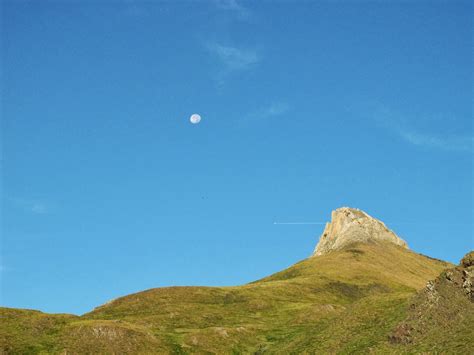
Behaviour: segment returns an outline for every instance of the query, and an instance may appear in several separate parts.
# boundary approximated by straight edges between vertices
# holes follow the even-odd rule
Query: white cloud
[[[216,5],[219,9],[220,9],[232,12],[236,14],[237,14],[238,18],[245,20],[249,18],[250,18],[251,14],[250,10],[242,5],[239,1],[235,0],[216,0],[214,1]]]
[[[35,213],[36,214],[44,214],[48,212],[48,209],[46,205],[42,203],[34,202],[31,206],[31,212]]]
[[[374,119],[385,128],[396,134],[405,141],[413,145],[429,148],[433,148],[448,151],[472,151],[473,149],[474,138],[471,136],[465,136],[449,134],[442,135],[433,133],[426,131],[421,131],[414,128],[407,123],[407,118],[395,113],[386,107],[382,106],[377,109],[374,115]]]
[[[274,117],[282,115],[288,112],[290,108],[289,104],[285,102],[275,102],[267,106],[261,108],[247,115],[246,118],[248,120],[268,119]]]
[[[260,55],[255,50],[240,48],[234,46],[224,45],[214,42],[206,43],[206,47],[211,54],[218,60],[220,67],[215,75],[215,79],[218,87],[222,87],[228,79],[231,76],[236,73],[246,71],[251,69],[259,63],[261,59]]]
[[[458,151],[471,151],[473,146],[473,138],[465,137],[454,136],[448,137],[442,137],[431,135],[423,134],[415,131],[411,131],[404,129],[399,131],[400,136],[408,142],[415,145],[422,146],[438,148],[445,150]]]
[[[278,103],[273,103],[259,112],[260,117],[265,119],[266,118],[277,116],[281,115],[285,113],[289,110],[289,105],[285,102],[276,102]]]
[[[208,50],[215,56],[216,56],[228,71],[233,71],[246,70],[250,68],[256,64],[260,61],[260,57],[255,51],[246,49],[239,48],[231,46],[227,46],[216,43],[209,43],[207,46]]]
[[[50,205],[46,203],[43,201],[27,199],[19,198],[14,198],[10,200],[12,200],[13,204],[22,209],[25,211],[35,214],[46,214],[50,212]]]

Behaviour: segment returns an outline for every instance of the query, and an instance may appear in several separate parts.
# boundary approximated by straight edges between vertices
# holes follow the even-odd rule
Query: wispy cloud
[[[218,8],[227,11],[234,13],[238,16],[239,19],[246,20],[250,18],[251,17],[251,13],[249,9],[245,7],[237,0],[214,0],[214,2]]]
[[[428,147],[439,148],[444,150],[459,151],[471,151],[473,146],[474,139],[471,137],[463,137],[457,136],[443,137],[425,134],[417,132],[404,129],[399,131],[400,136],[408,142],[415,145]]]
[[[49,213],[51,210],[51,205],[43,201],[37,200],[18,198],[12,198],[11,200],[15,206],[27,212],[40,215]]]
[[[121,19],[132,18],[136,19],[147,16],[149,13],[149,4],[145,2],[137,0],[124,0],[116,3],[116,5],[112,8]]]
[[[207,47],[211,54],[217,57],[227,70],[230,71],[246,70],[250,68],[256,64],[260,61],[260,56],[253,50],[245,49],[232,46],[227,46],[217,43],[208,43]]]
[[[246,120],[262,120],[267,119],[285,114],[290,110],[290,105],[286,102],[275,102],[267,106],[261,108],[252,112],[245,116],[244,116]]]
[[[472,151],[473,149],[474,138],[472,136],[448,134],[436,134],[427,130],[423,131],[414,128],[408,123],[409,119],[384,106],[376,108],[373,118],[377,123],[386,129],[397,135],[406,142],[410,144],[423,147],[443,150],[448,151]]]
[[[216,77],[217,85],[222,86],[229,77],[234,73],[249,70],[258,64],[262,57],[254,50],[227,45],[223,45],[215,42],[208,42],[205,46],[211,54],[218,60],[220,67]]]

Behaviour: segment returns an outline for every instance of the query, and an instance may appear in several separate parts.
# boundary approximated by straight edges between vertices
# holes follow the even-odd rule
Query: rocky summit
[[[312,255],[317,256],[323,255],[335,250],[339,250],[356,243],[365,242],[389,242],[408,249],[407,243],[392,231],[388,229],[384,223],[377,219],[372,217],[365,212],[358,209],[346,207],[342,207],[332,211],[331,220],[326,226]]]

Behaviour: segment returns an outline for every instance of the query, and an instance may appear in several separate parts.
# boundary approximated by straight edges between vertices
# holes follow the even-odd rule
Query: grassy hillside
[[[0,308],[0,354],[4,353],[9,354],[25,354],[48,353],[53,352],[57,347],[57,343],[61,332],[67,324],[68,324],[80,318],[72,315],[58,314],[46,314],[38,311],[4,308]]]
[[[402,351],[406,345],[389,343],[388,338],[395,327],[406,318],[411,298],[431,280],[437,277],[449,264],[417,254],[391,244],[359,244],[347,249],[304,260],[283,271],[246,285],[231,287],[176,287],[152,289],[120,298],[106,304],[80,317],[61,315],[46,315],[38,312],[3,309],[0,315],[9,319],[1,325],[0,344],[6,353],[47,352],[85,353],[90,352],[115,353],[223,353],[356,352],[365,353],[370,349],[375,352]]]

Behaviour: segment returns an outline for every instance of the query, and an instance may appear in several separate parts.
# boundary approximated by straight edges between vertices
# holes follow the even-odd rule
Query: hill
[[[152,289],[116,299],[81,316],[61,315],[49,315],[36,311],[1,309],[0,346],[4,353],[59,353],[66,354],[89,353],[256,353],[368,353],[406,352],[416,348],[426,338],[414,337],[409,341],[397,341],[397,329],[405,329],[402,324],[411,321],[411,304],[423,293],[428,281],[436,278],[452,266],[448,263],[421,255],[409,250],[406,246],[379,238],[361,240],[301,261],[283,271],[245,285],[230,287],[173,287]],[[457,350],[468,351],[468,336],[473,335],[471,330],[462,328],[465,332],[450,334]],[[439,330],[451,321],[458,322],[458,318],[447,318],[446,322],[433,325]],[[465,306],[453,300],[454,309]],[[429,335],[429,339],[436,345],[436,335]]]

